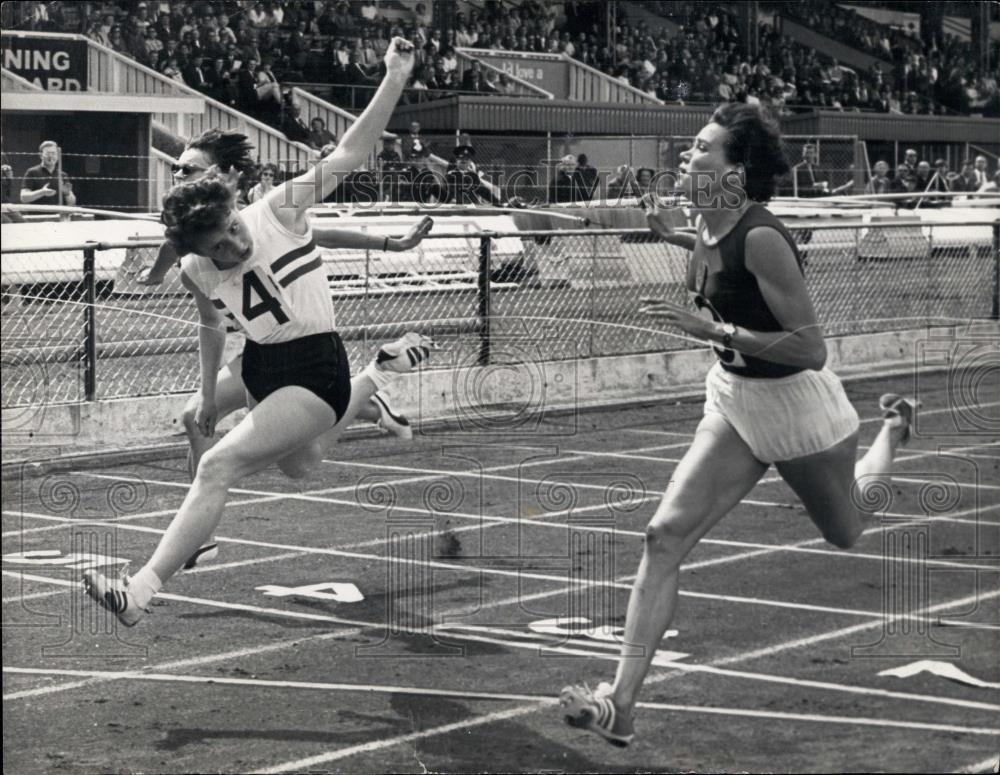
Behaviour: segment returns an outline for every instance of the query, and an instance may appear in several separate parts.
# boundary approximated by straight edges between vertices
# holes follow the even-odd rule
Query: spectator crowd
[[[350,93],[351,107],[365,104],[363,92],[379,83],[382,58],[392,36],[401,35],[417,44],[417,61],[407,98],[418,99],[456,92],[514,93],[515,87],[507,77],[474,64],[465,67],[455,49],[466,48],[563,53],[666,102],[757,101],[779,112],[815,108],[925,114],[980,112],[1000,116],[1000,92],[995,73],[975,73],[969,44],[951,36],[919,36],[877,24],[828,0],[780,3],[779,12],[883,60],[864,73],[798,44],[771,25],[761,24],[758,56],[751,58],[743,49],[735,18],[721,5],[699,2],[643,3],[645,8],[659,11],[665,23],[657,28],[620,19],[610,41],[603,4],[571,1],[558,6],[537,0],[525,0],[516,5],[492,2],[457,13],[446,32],[433,26],[430,2],[259,1],[237,0],[181,2],[120,0],[116,3],[79,2],[23,3],[21,26],[79,32],[222,102],[286,130],[306,143],[314,127],[302,126],[281,84],[287,82],[335,84],[334,102]],[[1000,56],[1000,43],[994,42],[993,62]],[[667,19],[680,29],[672,35]]]

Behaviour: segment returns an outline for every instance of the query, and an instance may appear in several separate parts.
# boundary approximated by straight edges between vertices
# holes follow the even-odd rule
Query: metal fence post
[[[478,363],[481,367],[490,363],[491,338],[490,330],[491,326],[491,247],[492,241],[489,235],[480,236],[479,270],[478,275],[478,324],[480,341]]]
[[[994,270],[994,282],[992,304],[991,316],[993,320],[1000,320],[1000,220],[994,222],[993,227],[993,248]]]
[[[83,285],[85,305],[84,310],[84,350],[83,355],[84,377],[84,396],[86,401],[92,401],[96,399],[96,377],[97,357],[96,344],[97,340],[96,321],[96,283],[95,260],[96,244],[84,248],[83,277]]]

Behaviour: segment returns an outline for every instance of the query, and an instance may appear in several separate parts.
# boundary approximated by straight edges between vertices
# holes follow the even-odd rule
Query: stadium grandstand
[[[1000,2],[884,0],[37,0],[0,3],[3,245],[0,283],[4,548],[4,768],[9,773],[90,772],[996,772],[998,665],[1000,234]]]

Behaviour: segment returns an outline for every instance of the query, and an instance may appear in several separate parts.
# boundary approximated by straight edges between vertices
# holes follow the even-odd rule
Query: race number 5
[[[243,292],[242,315],[247,321],[251,321],[265,313],[271,313],[279,325],[287,323],[289,319],[283,310],[279,299],[273,296],[263,281],[254,270],[243,275]],[[255,294],[259,301],[254,301]]]

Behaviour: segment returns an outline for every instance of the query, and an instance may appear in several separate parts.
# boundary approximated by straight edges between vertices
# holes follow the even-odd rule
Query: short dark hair
[[[233,167],[241,173],[253,172],[255,165],[253,155],[254,147],[247,136],[237,131],[212,128],[206,131],[189,141],[186,147],[201,150],[211,155],[222,172],[229,172]]]
[[[758,202],[766,202],[774,195],[777,185],[777,179],[788,172],[790,168],[782,149],[780,131],[775,121],[756,106],[739,103],[727,103],[717,107],[710,120],[728,130],[728,137],[724,146],[725,155],[730,162],[742,164],[745,170],[744,190],[749,198]]]
[[[166,227],[165,236],[181,254],[198,252],[194,244],[200,235],[221,225],[234,207],[235,195],[217,175],[208,175],[198,181],[176,185],[164,197],[161,220]]]

